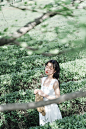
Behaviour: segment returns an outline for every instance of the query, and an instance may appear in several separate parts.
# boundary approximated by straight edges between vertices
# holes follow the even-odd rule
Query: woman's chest
[[[45,94],[51,95],[55,93],[53,88],[49,86],[50,87],[46,87],[44,86],[43,85],[42,90]]]
[[[51,81],[44,81],[43,86],[48,87],[50,86]]]

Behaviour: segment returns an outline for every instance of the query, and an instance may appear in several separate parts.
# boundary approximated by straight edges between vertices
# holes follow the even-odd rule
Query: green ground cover
[[[85,43],[86,43],[84,35],[84,28],[86,24],[85,21],[86,14],[86,10],[82,9],[78,10],[71,7],[73,10],[75,17],[69,17],[71,16],[66,17],[61,15],[57,15],[45,21],[17,40],[17,41],[21,43],[21,46],[14,45],[13,43],[0,47],[0,104],[13,103],[33,102],[35,97],[32,91],[36,88],[40,88],[40,78],[45,76],[44,69],[44,65],[48,60],[53,59],[58,60],[61,69],[60,76],[60,83],[61,81],[60,87],[61,95],[72,92],[79,91],[82,89],[86,90],[86,47]],[[86,98],[78,98],[73,100],[67,101],[59,105],[63,118],[62,120],[58,120],[49,125],[47,124],[43,127],[34,127],[38,125],[38,113],[36,109],[32,109],[24,111],[20,110],[21,111],[7,111],[0,114],[0,129],[5,129],[7,126],[7,129],[29,129],[31,126],[31,129],[40,128],[49,128],[49,126],[53,129],[54,128],[64,129],[68,128],[73,129],[81,128],[84,129],[86,126]],[[1,21],[0,22],[1,28],[0,33],[0,37],[6,36],[11,33],[15,32],[18,29],[23,26],[27,23],[42,15],[43,13],[27,11],[29,10],[24,11],[5,5],[0,12],[0,17]],[[16,3],[15,5],[21,6],[25,4],[26,8],[28,5],[30,9],[35,9],[39,11],[44,11],[44,12],[50,8],[49,6],[44,7],[46,4],[51,3],[55,4],[54,0],[44,2],[41,0],[41,2],[37,1],[38,2],[30,1],[26,1],[23,3]],[[48,57],[40,54],[42,52],[48,52],[53,53],[57,55]],[[39,49],[34,51],[25,49],[24,46],[28,46],[30,47]],[[58,53],[63,51],[68,51],[58,55]]]
[[[52,129],[50,128],[55,129],[81,129],[81,128],[85,129],[86,127],[86,114],[80,116],[78,115],[74,115],[71,117],[65,117],[64,119],[60,120],[58,120],[56,121],[51,124],[49,124],[49,123],[44,126],[41,126],[37,127],[39,126],[29,128],[32,129],[45,129],[49,128]]]

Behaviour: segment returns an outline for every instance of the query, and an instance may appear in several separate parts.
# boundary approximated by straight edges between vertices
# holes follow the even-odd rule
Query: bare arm
[[[57,80],[54,84],[53,88],[54,88],[56,98],[60,97],[60,93],[59,84]]]

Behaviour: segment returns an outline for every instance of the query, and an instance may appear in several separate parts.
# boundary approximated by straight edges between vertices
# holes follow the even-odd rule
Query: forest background
[[[86,21],[86,0],[48,0],[50,1],[44,0],[26,0],[18,1],[20,0],[12,1],[7,1],[3,0],[0,4],[0,64],[0,104],[2,105],[10,103],[26,103],[35,101],[35,97],[33,93],[35,88],[40,88],[40,78],[45,76],[44,71],[44,66],[45,62],[51,59],[57,60],[60,64],[61,71],[60,74],[60,87],[61,95],[73,92],[82,90],[86,91]],[[47,124],[43,127],[37,126],[39,125],[38,120],[38,113],[36,109],[20,110],[0,112],[0,129],[27,129],[32,128],[30,129],[41,128],[58,128],[65,129],[86,128],[86,97],[77,98],[72,100],[66,101],[58,105],[62,114],[63,119],[55,121],[51,124]]]

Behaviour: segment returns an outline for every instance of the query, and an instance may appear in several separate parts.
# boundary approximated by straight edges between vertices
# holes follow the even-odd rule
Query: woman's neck
[[[53,80],[53,76],[47,76],[47,79],[51,80],[52,78]]]

